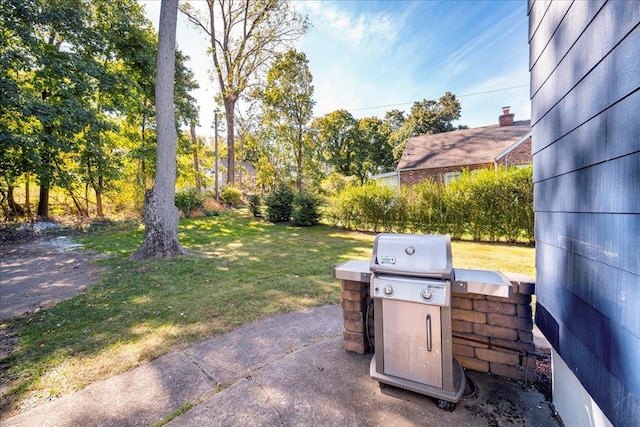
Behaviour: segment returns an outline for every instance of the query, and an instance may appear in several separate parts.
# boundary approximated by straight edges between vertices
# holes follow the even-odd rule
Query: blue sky
[[[455,93],[462,104],[462,114],[458,123],[473,127],[497,123],[502,106],[510,105],[516,120],[530,119],[526,1],[319,1],[297,1],[294,5],[309,18],[313,26],[307,36],[296,43],[295,48],[307,55],[314,80],[316,105],[315,114],[319,116],[338,109],[348,109],[356,118],[372,116],[383,117],[386,111],[397,109],[409,112],[412,102],[424,99],[436,99],[447,91]],[[191,59],[190,64],[202,88],[196,94],[201,110],[201,134],[210,134],[213,100],[217,87],[210,79],[211,61],[205,54],[208,44],[204,35],[193,29],[180,15],[178,29],[178,45]],[[146,5],[148,18],[157,24],[160,1],[140,2]]]

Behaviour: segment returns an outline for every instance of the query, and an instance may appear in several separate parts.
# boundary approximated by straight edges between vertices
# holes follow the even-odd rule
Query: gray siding
[[[614,425],[637,425],[640,415],[640,210],[640,1],[543,1],[529,0],[531,84],[537,255],[537,296],[536,323]]]

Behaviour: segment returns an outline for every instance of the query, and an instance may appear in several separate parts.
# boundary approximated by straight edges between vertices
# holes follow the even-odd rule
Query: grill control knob
[[[433,299],[433,293],[428,289],[423,289],[421,293],[421,298],[426,301],[429,301]]]
[[[393,295],[393,288],[389,285],[385,285],[383,289],[383,292],[385,296],[389,296]]]

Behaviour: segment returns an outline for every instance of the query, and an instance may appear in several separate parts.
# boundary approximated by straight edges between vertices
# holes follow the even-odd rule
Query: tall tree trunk
[[[103,204],[102,201],[103,188],[104,186],[103,177],[100,175],[98,178],[98,184],[97,188],[94,189],[96,197],[97,213],[97,217],[100,218],[104,218]]]
[[[25,184],[25,212],[28,217],[32,216],[31,215],[30,200],[30,176],[28,172],[24,174],[26,179]]]
[[[14,193],[14,187],[10,185],[7,190],[7,201],[11,216],[19,217],[24,215],[24,209],[19,204],[15,202]]]
[[[301,127],[298,126],[297,139],[294,145],[294,155],[296,159],[296,168],[297,166],[296,175],[296,183],[297,191],[301,193],[302,191],[302,181],[303,169],[302,165],[303,155],[303,132]]]
[[[227,126],[227,147],[228,151],[227,166],[227,185],[234,186],[235,184],[235,160],[234,127],[234,119],[235,99],[231,98],[224,101]]]
[[[87,182],[85,185],[84,205],[84,209],[87,214],[87,217],[89,217],[90,204],[89,197],[89,190],[91,186],[90,182]]]
[[[149,257],[171,257],[175,255],[185,253],[178,240],[177,232],[179,216],[174,203],[175,195],[177,137],[174,103],[175,50],[178,0],[162,0],[160,14],[156,77],[157,158],[156,177],[154,186],[145,192],[145,235],[143,243],[133,256],[134,260]]]
[[[198,156],[199,148],[197,140],[195,127],[195,123],[192,123],[190,127],[190,132],[192,141],[193,153],[193,163],[195,179],[195,185],[196,193],[199,194],[201,193],[201,183],[199,169],[199,158]]]
[[[41,183],[39,193],[39,199],[38,203],[37,216],[42,219],[49,219],[49,187],[48,183]]]

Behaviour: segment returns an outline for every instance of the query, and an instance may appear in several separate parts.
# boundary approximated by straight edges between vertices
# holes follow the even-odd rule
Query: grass
[[[94,382],[117,374],[208,337],[260,318],[312,306],[338,303],[340,299],[340,283],[331,277],[331,268],[349,259],[369,260],[374,235],[342,231],[321,225],[309,228],[275,225],[256,220],[245,211],[232,211],[216,217],[180,221],[179,237],[188,254],[169,260],[153,259],[133,262],[127,259],[142,242],[143,230],[138,224],[126,223],[91,230],[78,238],[87,248],[111,256],[100,262],[105,268],[101,281],[80,295],[50,308],[3,325],[10,334],[18,338],[17,349],[0,366],[6,366],[0,380],[7,391],[2,400],[2,412],[14,411],[24,404],[65,394]],[[495,269],[533,274],[533,249],[529,247],[453,242],[454,267]]]

